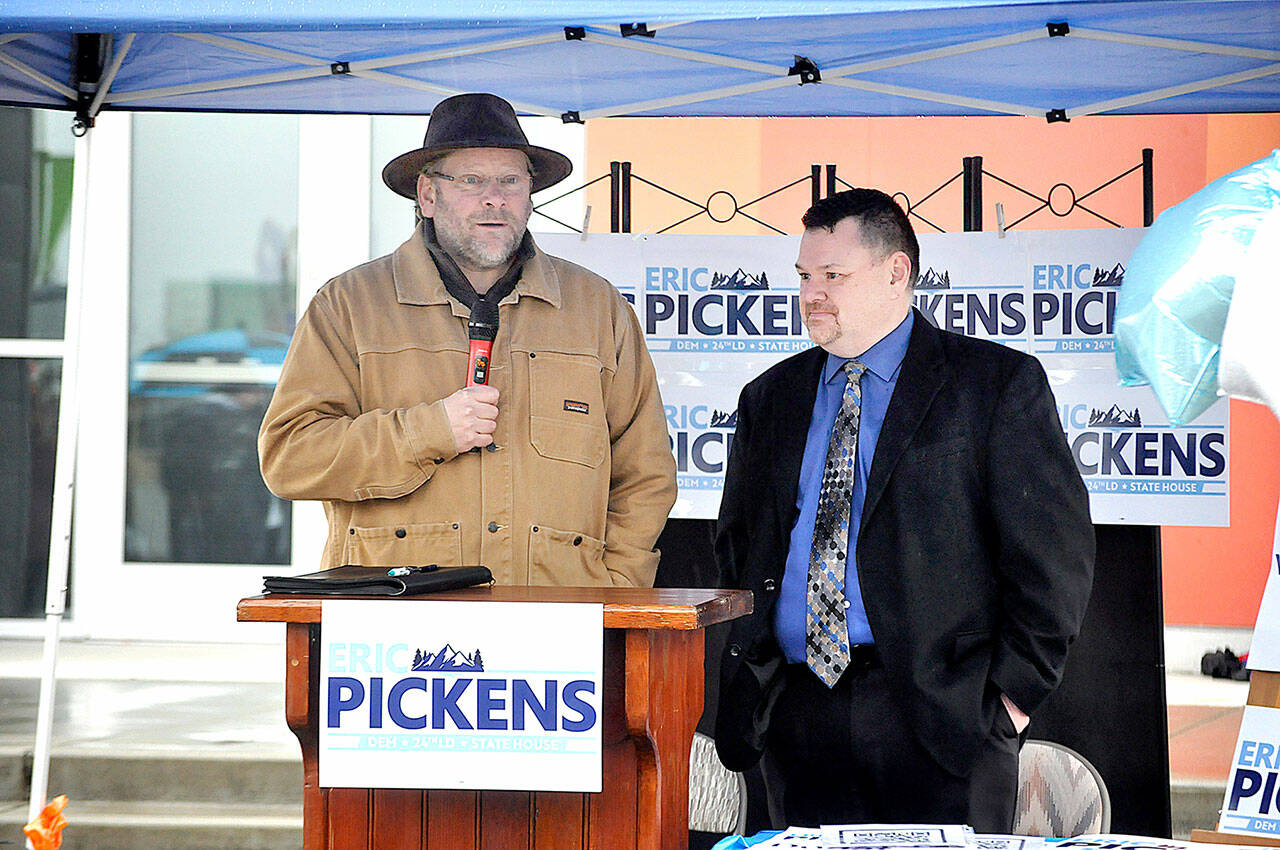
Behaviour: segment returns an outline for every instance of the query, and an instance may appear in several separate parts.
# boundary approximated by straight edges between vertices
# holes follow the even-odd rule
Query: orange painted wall
[[[1211,180],[1259,158],[1280,144],[1280,115],[1091,117],[1053,125],[1031,118],[599,119],[587,123],[587,179],[609,174],[610,161],[631,161],[634,176],[632,232],[744,234],[799,233],[799,218],[810,202],[810,165],[836,164],[838,177],[852,185],[877,186],[910,202],[918,233],[962,230],[962,158],[982,155],[984,168],[983,217],[986,230],[996,229],[998,202],[1010,225],[1050,199],[1062,217],[1044,208],[1015,226],[1019,229],[1079,229],[1111,226],[1093,213],[1124,226],[1142,226],[1142,180],[1136,171],[1109,183],[1141,162],[1141,149],[1150,146],[1154,151],[1154,199],[1157,212],[1184,199]],[[1260,405],[1231,402],[1231,526],[1225,529],[1165,528],[1162,534],[1166,623],[1177,625],[1252,626],[1263,587],[1280,484],[1280,424]],[[609,185],[607,179],[588,189],[593,231],[609,230]],[[1083,206],[1070,207],[1070,191],[1055,184],[1068,183]]]

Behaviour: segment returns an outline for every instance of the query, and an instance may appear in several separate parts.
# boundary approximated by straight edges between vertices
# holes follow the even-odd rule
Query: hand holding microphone
[[[492,435],[496,429],[498,390],[488,385],[492,345],[497,333],[499,322],[497,306],[481,298],[474,303],[468,324],[469,352],[466,386],[447,397],[443,403],[451,426],[456,447],[460,454],[487,446],[494,442]]]
[[[492,444],[499,410],[497,406],[499,392],[494,386],[476,385],[457,390],[442,401],[451,427],[455,444],[459,454]]]

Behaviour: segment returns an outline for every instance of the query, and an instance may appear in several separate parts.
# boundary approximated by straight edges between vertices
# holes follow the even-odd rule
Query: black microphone
[[[468,372],[466,386],[487,385],[488,379],[492,347],[499,325],[499,313],[496,305],[482,298],[477,298],[472,308],[468,324],[469,354]]]

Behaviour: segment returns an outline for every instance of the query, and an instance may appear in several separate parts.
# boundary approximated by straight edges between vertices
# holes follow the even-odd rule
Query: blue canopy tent
[[[250,4],[219,0],[172,4],[67,0],[10,0],[0,12],[0,102],[76,110],[87,121],[101,109],[132,109],[425,114],[442,98],[461,91],[486,90],[505,96],[524,112],[580,120],[610,116],[738,116],[1027,115],[1059,120],[1094,114],[1249,112],[1280,110],[1280,6],[1266,0],[1013,2],[1002,0],[892,0],[885,2],[677,2],[673,1],[474,3],[422,0],[406,3],[285,0]]]
[[[1023,0],[633,0],[588,0],[460,3],[455,0],[187,0],[167,3],[136,0],[8,0],[0,8],[0,104],[68,110],[83,131],[102,110],[427,114],[441,99],[463,91],[492,91],[508,99],[522,112],[576,121],[615,116],[869,116],[1020,115],[1059,121],[1095,114],[1280,112],[1280,0]],[[58,627],[64,610],[77,426],[76,351],[68,345],[64,359],[46,630],[46,660],[31,793],[33,816],[43,804],[46,789]],[[78,173],[65,339],[77,339],[83,261],[74,234],[84,226],[83,175]]]

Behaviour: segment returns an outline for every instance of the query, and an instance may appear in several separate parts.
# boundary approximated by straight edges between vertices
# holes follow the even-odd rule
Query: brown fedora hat
[[[441,101],[431,112],[422,147],[405,153],[391,160],[382,171],[383,182],[397,194],[412,199],[416,197],[417,178],[424,163],[434,156],[454,150],[469,148],[505,148],[521,150],[530,158],[534,172],[532,191],[540,191],[564,179],[573,170],[570,160],[558,152],[529,144],[511,104],[496,95],[484,93],[467,93],[453,96]]]

